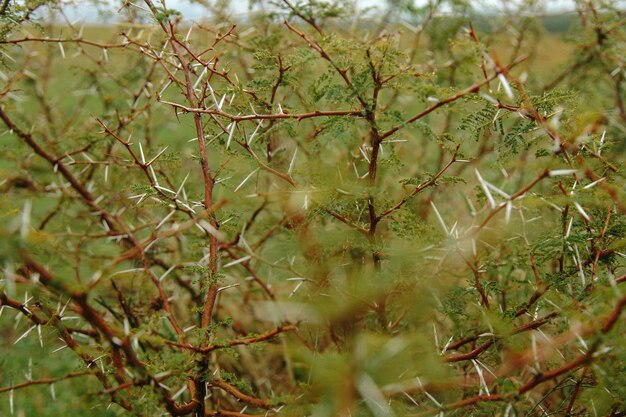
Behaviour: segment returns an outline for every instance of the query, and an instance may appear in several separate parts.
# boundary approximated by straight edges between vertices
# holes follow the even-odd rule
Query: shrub
[[[162,1],[124,2],[119,12],[124,20],[105,26],[73,24],[66,4],[45,1],[1,3],[2,102],[0,256],[3,269],[0,291],[3,415],[107,415],[282,416],[561,415],[624,415],[626,349],[622,319],[626,227],[622,159],[626,114],[624,107],[624,12],[615,1],[577,2],[577,16],[551,18],[571,28],[565,36],[549,33],[543,25],[543,5],[529,0],[487,15],[466,1],[393,1],[373,11],[348,2],[301,1],[253,2],[244,18],[232,17],[225,2],[202,2],[209,13],[204,21],[192,22]]]

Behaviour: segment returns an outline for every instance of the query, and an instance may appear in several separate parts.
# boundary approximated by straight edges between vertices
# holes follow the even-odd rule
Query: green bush
[[[350,2],[294,1],[251,2],[248,14],[236,16],[225,2],[204,2],[205,20],[191,22],[164,1],[123,2],[117,24],[83,26],[70,20],[68,6],[56,1],[1,2],[0,170],[0,313],[0,415],[35,415],[352,416],[493,415],[625,415],[626,349],[623,324],[626,232],[623,166],[625,27],[619,1],[576,2],[578,14],[550,20],[568,24],[562,36],[546,31],[542,4],[531,0],[486,11],[467,1],[391,1],[373,8]]]

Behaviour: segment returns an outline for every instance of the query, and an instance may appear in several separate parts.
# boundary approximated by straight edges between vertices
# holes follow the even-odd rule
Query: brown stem
[[[236,387],[221,379],[218,379],[211,382],[210,385],[217,387],[223,390],[237,399],[245,403],[252,405],[256,407],[267,409],[271,408],[271,405],[268,401],[256,398],[241,392]]]

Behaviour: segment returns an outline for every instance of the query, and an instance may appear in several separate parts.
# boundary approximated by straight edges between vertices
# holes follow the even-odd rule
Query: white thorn
[[[448,234],[449,236],[449,230],[445,223],[436,206],[432,200],[430,203],[443,229],[447,236]]]
[[[257,168],[254,170],[246,176],[242,182],[235,188],[234,192],[236,192],[249,180],[251,176],[257,172],[260,168]]]
[[[290,162],[287,173],[290,175],[291,175],[292,170],[295,163],[296,158],[298,150],[297,146],[296,148]]]

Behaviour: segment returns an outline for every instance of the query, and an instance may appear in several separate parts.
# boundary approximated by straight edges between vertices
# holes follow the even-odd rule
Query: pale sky
[[[70,14],[72,20],[84,20],[89,22],[98,21],[98,13],[88,1],[82,0],[67,1],[76,6],[72,8]],[[192,3],[188,0],[166,0],[167,7],[179,10],[186,19],[195,19],[206,14],[205,9],[201,6]],[[510,6],[524,0],[475,0],[473,2],[477,9],[491,12],[502,8],[502,5],[506,3]],[[574,10],[574,0],[545,0],[546,12],[553,12],[570,11]],[[231,7],[234,14],[244,15],[248,9],[248,0],[231,0]],[[371,7],[377,7],[384,8],[387,3],[383,0],[357,0],[357,3],[360,8]],[[114,12],[119,6],[120,0],[111,1],[113,6],[109,9]],[[132,2],[144,8],[143,0],[133,0]],[[428,0],[416,0],[416,4],[420,5],[427,4]]]
[[[192,4],[187,0],[166,0],[167,6],[181,11],[185,16],[190,17],[195,14],[202,13],[202,7]],[[473,2],[477,8],[487,10],[494,10],[502,7],[503,3],[510,5],[523,2],[523,0],[474,0]],[[575,10],[575,0],[546,0],[545,3],[547,12],[554,12],[566,10]],[[247,13],[248,0],[231,0],[231,7],[235,13]],[[387,3],[383,0],[357,0],[358,6],[363,8],[368,7],[379,7],[384,8]],[[428,3],[428,0],[415,0],[416,5],[424,5]]]

